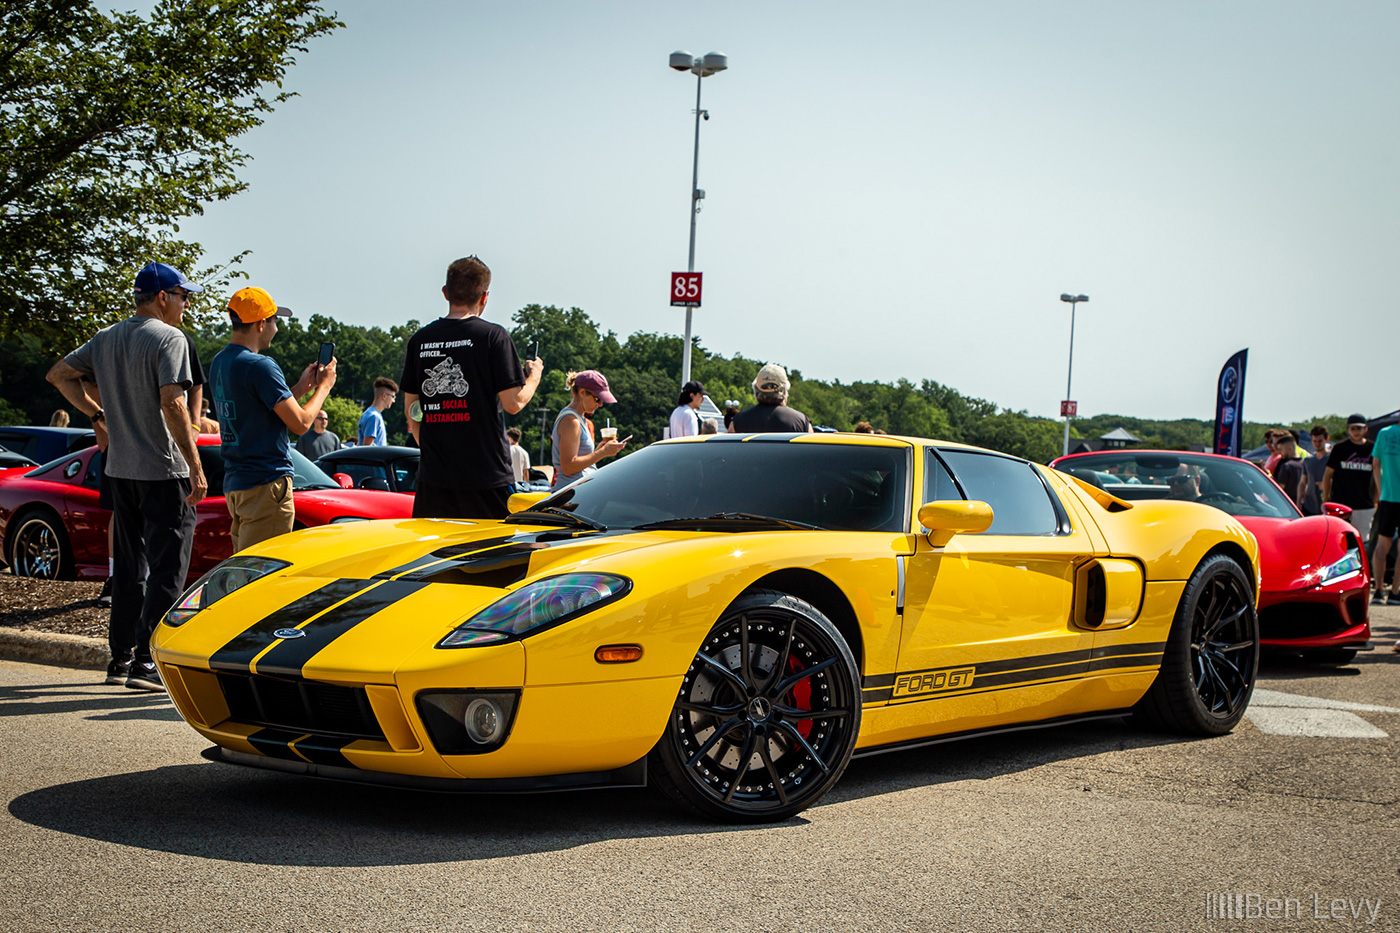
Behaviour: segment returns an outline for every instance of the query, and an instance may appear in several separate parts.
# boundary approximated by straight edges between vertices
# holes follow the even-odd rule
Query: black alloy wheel
[[[10,561],[14,575],[43,579],[63,579],[70,575],[72,562],[66,533],[56,517],[41,510],[32,510],[22,515],[14,523],[15,530],[10,548]]]
[[[686,673],[666,731],[655,750],[657,784],[672,797],[710,817],[729,822],[766,822],[786,819],[817,803],[840,778],[854,749],[861,716],[859,674],[852,652],[834,625],[816,608],[798,598],[771,591],[750,591],[739,598],[712,629]]]
[[[1244,570],[1231,558],[1217,554],[1203,561],[1188,580],[1165,649],[1162,668],[1157,679],[1135,711],[1153,726],[1190,734],[1217,735],[1231,731],[1243,715],[1254,688],[1260,650],[1254,590]]]

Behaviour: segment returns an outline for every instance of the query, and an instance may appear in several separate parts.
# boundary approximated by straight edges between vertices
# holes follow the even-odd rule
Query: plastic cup
[[[603,440],[611,440],[615,438],[617,434],[617,427],[604,427],[600,428],[600,435]]]

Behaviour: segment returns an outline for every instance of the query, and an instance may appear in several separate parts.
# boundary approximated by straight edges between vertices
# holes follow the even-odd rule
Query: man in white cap
[[[738,433],[811,433],[813,428],[807,416],[786,404],[790,387],[788,375],[782,366],[771,363],[762,367],[753,383],[757,404],[736,414],[733,420],[733,432]]]
[[[226,505],[231,517],[230,533],[235,551],[246,549],[266,539],[291,532],[294,524],[292,485],[294,474],[288,428],[300,436],[309,430],[336,380],[336,360],[322,368],[314,361],[305,368],[297,385],[289,387],[278,364],[264,354],[278,331],[277,317],[290,317],[290,309],[278,306],[264,289],[249,286],[234,293],[228,305],[232,328],[228,345],[216,355],[210,366],[209,381],[220,424]],[[296,400],[314,389],[314,393],[304,408]]]

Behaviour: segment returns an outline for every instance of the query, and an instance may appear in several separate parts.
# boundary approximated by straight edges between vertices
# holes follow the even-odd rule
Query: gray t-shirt
[[[339,449],[341,445],[338,435],[328,430],[318,435],[314,429],[309,430],[298,439],[295,445],[296,449],[310,460],[315,460],[329,452]]]
[[[176,384],[186,390],[192,383],[189,343],[180,329],[150,317],[134,316],[97,332],[89,341],[66,357],[67,363],[83,375],[93,378],[101,394],[110,440],[104,471],[113,478],[155,481],[189,476],[189,468],[165,425],[160,402],[161,387]]]

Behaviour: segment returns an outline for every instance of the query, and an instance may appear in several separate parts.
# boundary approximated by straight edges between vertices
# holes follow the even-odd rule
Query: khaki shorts
[[[226,502],[231,518],[230,532],[235,553],[270,538],[291,532],[295,513],[292,492],[292,477],[282,477],[268,484],[244,490],[226,492]]]

